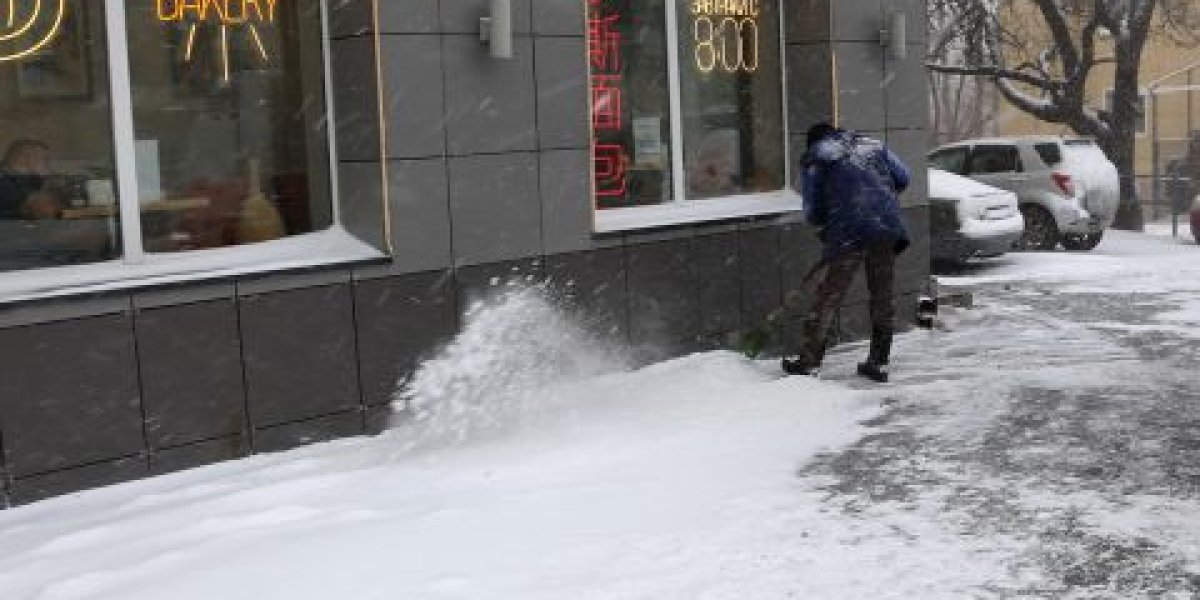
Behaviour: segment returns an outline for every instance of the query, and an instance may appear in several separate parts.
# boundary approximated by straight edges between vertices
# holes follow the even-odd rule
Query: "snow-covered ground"
[[[944,311],[940,328],[901,336],[891,386],[873,386],[851,376],[862,344],[832,354],[823,379],[781,378],[776,365],[715,351],[636,370],[624,368],[614,352],[588,340],[531,290],[473,313],[467,332],[408,384],[402,399],[416,414],[378,438],[345,440],[70,496],[0,513],[0,597],[6,600],[267,599],[570,599],[1195,598],[1200,592],[1200,270],[1200,247],[1154,234],[1112,233],[1094,253],[1014,254],[941,281],[976,292],[975,308]]]

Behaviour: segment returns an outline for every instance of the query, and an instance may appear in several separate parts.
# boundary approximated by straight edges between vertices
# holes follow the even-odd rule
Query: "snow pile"
[[[606,350],[580,333],[539,289],[511,289],[476,308],[462,334],[403,387],[400,398],[416,415],[378,438],[342,440],[45,501],[0,513],[0,596],[7,600],[328,600],[332,599],[529,600],[652,598],[782,598],[795,589],[820,598],[855,565],[829,565],[828,547],[842,532],[823,524],[819,503],[803,494],[796,470],[817,453],[844,445],[863,434],[861,422],[879,414],[879,396],[808,378],[781,378],[777,367],[724,351],[686,357],[635,371],[622,371]],[[808,536],[822,530],[820,543]]]
[[[438,356],[422,364],[409,380],[401,382],[395,405],[402,423],[411,419],[405,432],[410,447],[460,443],[484,434],[514,426],[531,425],[549,413],[560,410],[574,398],[561,389],[569,383],[627,369],[618,350],[591,337],[570,319],[547,284],[527,284],[517,281],[497,287],[492,294],[472,304],[466,313],[464,329]]]

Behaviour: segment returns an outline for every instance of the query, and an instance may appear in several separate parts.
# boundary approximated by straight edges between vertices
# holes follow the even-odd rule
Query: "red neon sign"
[[[587,41],[588,60],[591,71],[590,92],[592,106],[593,170],[596,197],[623,198],[627,191],[627,177],[628,151],[622,138],[623,122],[623,105],[622,101],[623,77],[621,54],[622,37],[618,25],[623,15],[619,10],[609,5],[612,0],[588,0]]]

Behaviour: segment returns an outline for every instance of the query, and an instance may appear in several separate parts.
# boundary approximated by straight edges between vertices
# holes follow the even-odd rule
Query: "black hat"
[[[825,121],[820,121],[811,126],[807,133],[807,146],[811,147],[829,135],[837,131],[837,129],[829,123]]]

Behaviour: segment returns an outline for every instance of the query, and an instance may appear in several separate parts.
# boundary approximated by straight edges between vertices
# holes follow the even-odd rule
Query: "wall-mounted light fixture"
[[[491,57],[499,59],[511,59],[513,54],[512,17],[511,0],[491,0],[490,7],[490,16],[480,17],[480,41],[488,44]]]
[[[894,11],[887,15],[884,25],[880,32],[880,43],[892,58],[898,60],[903,60],[907,58],[907,21],[905,13],[900,11]]]

